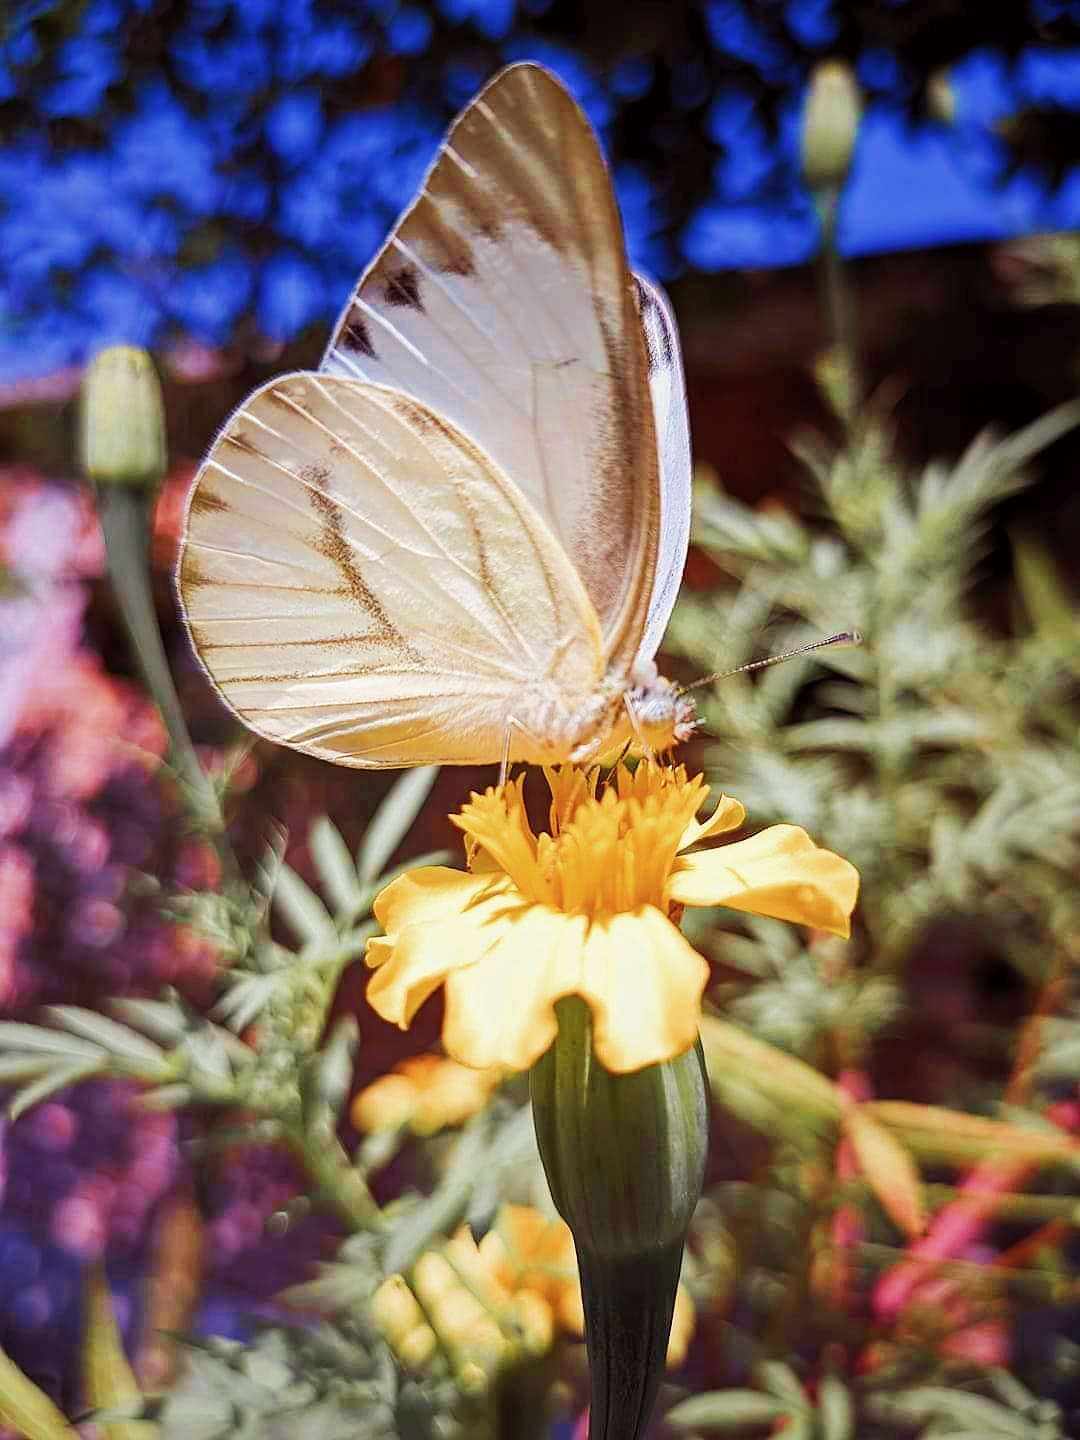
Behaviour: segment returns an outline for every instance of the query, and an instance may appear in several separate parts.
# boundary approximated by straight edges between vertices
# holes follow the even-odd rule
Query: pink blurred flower
[[[68,1106],[58,1101],[50,1101],[36,1107],[30,1114],[29,1123],[37,1146],[53,1153],[61,1152],[68,1148],[74,1139],[79,1127],[78,1118]]]
[[[50,1230],[53,1241],[62,1249],[82,1259],[96,1258],[104,1252],[107,1239],[108,1229],[104,1208],[100,1202],[76,1189],[56,1205],[52,1215]]]
[[[873,1294],[874,1312],[880,1320],[895,1317],[910,1301],[934,1270],[935,1262],[956,1257],[976,1241],[995,1212],[997,1197],[1020,1189],[1038,1168],[1038,1163],[1026,1158],[986,1161],[971,1170],[958,1187],[964,1195],[944,1206],[932,1220],[926,1235],[908,1246],[908,1258],[895,1266],[879,1279]],[[1065,1101],[1048,1108],[1046,1117],[1063,1128],[1072,1130],[1080,1127],[1080,1107],[1074,1101]]]

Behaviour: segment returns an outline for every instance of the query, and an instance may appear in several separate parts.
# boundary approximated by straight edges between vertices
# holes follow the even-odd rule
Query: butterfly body
[[[258,389],[228,421],[199,472],[189,502],[178,575],[182,607],[197,654],[226,703],[262,736],[341,763],[360,766],[592,759],[635,737],[649,751],[667,750],[692,728],[691,704],[651,664],[681,576],[689,522],[689,444],[674,322],[660,293],[629,271],[610,180],[587,120],[552,75],[524,64],[497,76],[456,122],[416,201],[366,273],[340,319],[320,371],[283,376]]]

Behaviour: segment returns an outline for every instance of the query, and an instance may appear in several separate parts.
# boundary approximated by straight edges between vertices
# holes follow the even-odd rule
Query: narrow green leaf
[[[755,1378],[789,1410],[804,1410],[809,1406],[809,1402],[801,1382],[792,1368],[784,1362],[776,1360],[766,1360],[755,1366]]]
[[[1001,1401],[1014,1410],[1020,1412],[1035,1410],[1042,1402],[1007,1370],[996,1368],[987,1372],[986,1377],[987,1383],[996,1393]]]
[[[826,1373],[821,1380],[818,1391],[818,1407],[821,1423],[821,1440],[855,1440],[855,1423],[854,1408],[850,1391],[840,1378],[832,1373]]]
[[[438,773],[438,766],[424,766],[407,772],[395,784],[380,806],[367,829],[358,855],[357,868],[361,883],[370,885],[379,876],[419,813],[433,786]]]
[[[788,1415],[789,1411],[781,1402],[772,1396],[745,1389],[734,1389],[728,1391],[704,1393],[684,1400],[668,1411],[665,1417],[666,1422],[675,1432],[720,1431],[739,1431],[749,1427],[772,1427],[777,1420]]]
[[[860,1168],[880,1202],[893,1220],[910,1238],[921,1235],[927,1226],[920,1174],[909,1153],[893,1133],[856,1105],[845,1106],[842,1124],[855,1152]]]
[[[1036,632],[1049,639],[1070,642],[1076,637],[1076,618],[1070,597],[1061,582],[1053,556],[1045,545],[1033,536],[1016,533],[1011,535],[1015,578],[1024,606]]]
[[[0,1055],[0,1084],[27,1079],[50,1069],[55,1062],[53,1057],[47,1054],[13,1054],[9,1055]]]
[[[230,1052],[222,1038],[227,1032],[220,1027],[208,1025],[189,1035],[185,1048],[193,1079],[198,1080],[200,1071],[212,1081],[232,1083],[234,1079],[234,1069],[230,1057]]]
[[[166,1111],[183,1109],[194,1101],[194,1092],[191,1086],[185,1083],[179,1082],[160,1086],[144,1092],[137,1098],[140,1108],[151,1111]]]
[[[348,915],[355,914],[362,903],[363,892],[351,854],[340,832],[325,815],[315,821],[309,836],[309,845],[321,886],[337,913]]]
[[[149,1039],[126,1026],[90,1010],[68,1005],[53,1005],[46,1008],[45,1013],[50,1020],[67,1031],[99,1045],[113,1055],[133,1061],[142,1066],[152,1067],[159,1074],[167,1073],[169,1069],[162,1049]]]
[[[48,1396],[35,1385],[4,1352],[0,1349],[0,1418],[26,1440],[76,1440],[75,1432],[65,1417]]]
[[[1006,1440],[1035,1440],[1035,1429],[1019,1414],[995,1402],[980,1396],[942,1386],[926,1386],[911,1389],[895,1395],[877,1395],[867,1401],[866,1410],[870,1419],[900,1426],[924,1426],[939,1420],[970,1428],[990,1440],[993,1436]]]
[[[332,918],[320,899],[307,883],[290,866],[283,864],[278,874],[272,901],[292,931],[304,944],[333,939],[336,933]]]
[[[16,1120],[34,1106],[68,1086],[107,1071],[107,1057],[103,1056],[99,1059],[85,1060],[59,1067],[42,1076],[35,1082],[18,1090],[8,1103],[7,1112],[12,1121]]]
[[[172,1048],[182,1041],[189,1028],[189,1020],[179,1005],[166,1002],[123,998],[110,1001],[111,1008],[120,1018],[150,1037],[163,1047]]]
[[[0,1051],[17,1050],[37,1052],[75,1058],[104,1060],[107,1054],[99,1045],[92,1045],[69,1034],[22,1022],[0,1021]]]
[[[245,975],[233,979],[228,989],[214,1007],[213,1012],[214,1019],[223,1022],[234,1035],[245,1030],[289,983],[289,977],[284,969],[269,973]]]

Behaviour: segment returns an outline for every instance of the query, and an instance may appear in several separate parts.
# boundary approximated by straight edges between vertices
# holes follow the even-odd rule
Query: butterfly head
[[[631,686],[625,691],[624,700],[635,741],[647,754],[664,755],[693,735],[696,728],[695,703],[673,682],[659,675],[654,663],[638,663],[631,677]]]

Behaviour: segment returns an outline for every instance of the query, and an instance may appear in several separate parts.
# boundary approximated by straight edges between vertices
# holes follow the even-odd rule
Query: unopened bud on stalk
[[[83,381],[80,426],[80,456],[83,470],[96,485],[154,489],[159,484],[166,467],[164,406],[158,377],[148,353],[135,347],[117,346],[100,352],[89,366]]]
[[[927,87],[927,109],[932,118],[950,127],[956,119],[956,98],[949,79],[948,71],[943,69],[935,72],[930,76]]]
[[[853,71],[843,61],[829,60],[819,64],[811,74],[803,115],[802,146],[803,175],[809,188],[815,192],[840,191],[848,175],[861,115],[861,95]]]
[[[579,997],[571,997],[558,1003],[559,1036],[530,1072],[530,1088],[538,1143],[554,1202],[573,1232],[581,1280],[591,1377],[590,1440],[635,1440],[645,1432],[664,1366],[685,1235],[702,1190],[708,1135],[707,1081],[700,1044],[669,1061],[627,1074],[611,1074],[599,1063],[593,1050],[591,1010]]]

